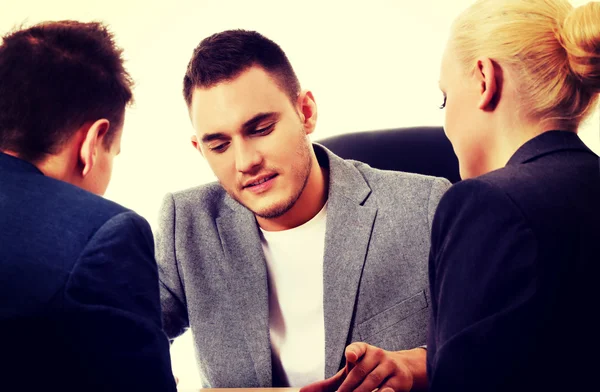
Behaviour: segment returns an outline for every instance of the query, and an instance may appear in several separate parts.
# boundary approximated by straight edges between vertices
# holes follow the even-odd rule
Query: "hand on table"
[[[380,392],[402,392],[426,388],[426,350],[420,348],[396,352],[388,351],[360,342],[350,344],[345,350],[346,366],[331,378],[305,386],[299,392],[332,392],[336,391],[343,392],[370,392],[378,388]]]

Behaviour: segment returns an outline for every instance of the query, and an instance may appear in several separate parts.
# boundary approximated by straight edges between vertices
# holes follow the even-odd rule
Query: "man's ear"
[[[196,135],[192,135],[191,138],[191,142],[194,148],[203,156],[203,152],[202,151],[201,146]]]
[[[104,148],[102,142],[110,127],[110,122],[106,119],[101,119],[91,123],[85,123],[81,130],[84,134],[83,142],[82,142],[79,153],[79,157],[82,169],[81,175],[85,177],[92,169],[95,163],[98,151],[98,148]]]
[[[501,72],[495,66],[494,62],[488,58],[482,58],[477,61],[477,66],[475,76],[479,84],[479,91],[480,97],[478,107],[481,110],[488,111],[492,110],[496,107],[499,97],[500,92],[498,87],[499,87],[498,78],[501,78]]]
[[[313,95],[311,91],[305,90],[299,94],[297,101],[297,105],[300,118],[307,135],[313,133],[316,127],[317,115],[317,107],[316,102]]]

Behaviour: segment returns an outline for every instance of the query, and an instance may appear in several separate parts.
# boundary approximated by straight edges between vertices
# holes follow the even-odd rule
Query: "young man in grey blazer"
[[[426,337],[428,314],[427,269],[431,220],[439,200],[450,184],[445,180],[413,174],[376,170],[363,163],[343,160],[309,139],[316,126],[317,108],[312,92],[301,89],[291,65],[279,46],[256,32],[237,30],[218,33],[203,40],[194,51],[184,79],[184,94],[193,127],[192,145],[205,157],[219,182],[167,195],[162,206],[157,244],[164,326],[171,339],[192,328],[201,377],[205,387],[235,387],[308,386],[316,390],[370,390],[389,387],[397,391],[426,389]]]

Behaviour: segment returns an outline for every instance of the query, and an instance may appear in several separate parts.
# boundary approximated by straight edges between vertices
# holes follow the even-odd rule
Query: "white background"
[[[287,54],[304,88],[313,90],[319,109],[319,120],[314,140],[346,132],[420,125],[443,125],[443,111],[438,109],[442,99],[437,86],[440,61],[451,21],[471,0],[432,0],[410,1],[375,0],[367,1],[243,1],[169,1],[105,0],[101,1],[43,0],[0,0],[0,34],[22,23],[29,25],[44,20],[76,19],[83,21],[99,20],[109,23],[119,45],[125,49],[126,66],[136,82],[135,95],[136,103],[127,113],[121,155],[117,158],[112,182],[106,196],[139,212],[155,227],[159,205],[164,193],[215,180],[208,166],[190,144],[191,127],[181,92],[184,71],[194,48],[202,38],[225,29],[240,28],[256,30],[277,42]],[[191,336],[187,333],[175,342],[172,351],[174,373],[180,377],[180,390],[190,390],[199,387]],[[600,131],[599,116],[597,112],[580,130],[580,135],[591,148],[600,153]],[[577,5],[586,1],[573,1]]]

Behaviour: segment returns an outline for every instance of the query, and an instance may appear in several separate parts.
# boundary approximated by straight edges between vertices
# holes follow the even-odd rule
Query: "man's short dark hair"
[[[11,150],[22,158],[33,162],[41,160],[48,154],[56,154],[62,146],[84,123],[105,118],[112,124],[103,142],[105,148],[109,148],[117,131],[123,124],[125,108],[132,100],[132,80],[123,65],[122,50],[116,47],[113,36],[101,22],[83,23],[75,21],[42,22],[30,28],[17,29],[5,35],[0,46],[0,150]]]
[[[220,32],[203,39],[195,49],[188,65],[183,84],[183,94],[189,108],[191,104],[193,90],[197,87],[208,88],[225,81],[230,81],[252,66],[260,66],[271,75],[279,86],[288,96],[294,104],[300,90],[300,84],[287,57],[281,48],[274,42],[257,32],[237,29]]]

